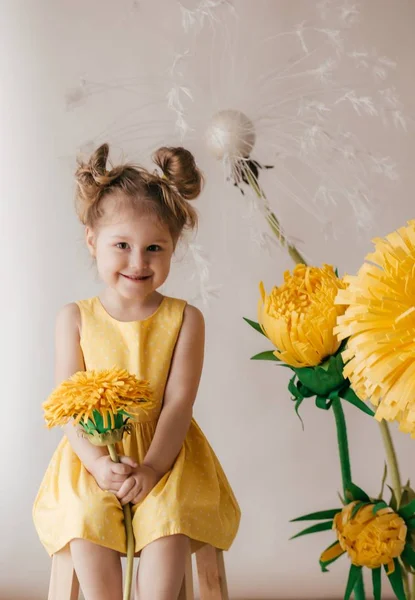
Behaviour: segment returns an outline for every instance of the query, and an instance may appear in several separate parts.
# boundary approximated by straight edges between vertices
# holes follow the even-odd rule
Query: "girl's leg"
[[[175,600],[178,598],[184,577],[187,554],[190,550],[189,538],[183,535],[173,535],[161,538],[151,543],[142,550],[138,568],[135,595],[135,600]]]
[[[70,542],[71,554],[75,569],[85,600],[122,600],[122,573],[120,556],[118,552],[98,545],[86,540],[80,539],[75,539]]]

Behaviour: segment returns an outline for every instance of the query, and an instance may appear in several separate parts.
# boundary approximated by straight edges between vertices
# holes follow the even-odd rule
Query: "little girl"
[[[164,296],[157,291],[167,278],[174,249],[184,228],[194,228],[198,219],[188,200],[198,197],[203,179],[190,152],[182,148],[160,148],[153,158],[160,170],[160,175],[132,165],[121,165],[107,171],[108,145],[104,144],[93,154],[88,163],[81,163],[76,173],[76,203],[78,216],[85,227],[86,242],[105,287],[100,296],[65,305],[58,315],[56,325],[56,386],[78,371],[123,368],[150,383],[156,402],[151,413],[142,416],[118,447],[122,463],[113,464],[105,447],[97,447],[79,435],[77,428],[69,424],[47,470],[34,505],[34,521],[42,543],[51,556],[69,544],[76,572],[86,600],[122,600],[122,575],[120,557],[126,550],[122,504],[133,503],[133,527],[137,554],[141,552],[135,592],[140,600],[173,600],[178,597],[184,574],[186,553],[205,543],[225,550],[229,548],[237,532],[240,516],[239,507],[215,454],[191,415],[201,375],[204,351],[204,320],[200,311],[183,300]]]

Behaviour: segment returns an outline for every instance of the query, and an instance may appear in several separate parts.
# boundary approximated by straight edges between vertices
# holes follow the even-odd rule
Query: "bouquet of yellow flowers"
[[[415,435],[415,222],[411,221],[408,225],[382,239],[375,239],[375,251],[370,254],[356,276],[346,276],[340,279],[332,266],[324,265],[320,268],[300,264],[284,275],[284,283],[267,294],[261,282],[257,322],[245,319],[255,329],[269,338],[275,348],[253,356],[254,360],[272,360],[295,372],[288,385],[297,412],[304,399],[314,397],[317,408],[333,411],[336,423],[343,488],[343,507],[311,513],[293,521],[321,520],[293,537],[334,529],[337,539],[321,556],[320,564],[323,571],[343,553],[349,556],[351,563],[344,599],[348,600],[353,592],[357,600],[365,599],[362,575],[363,566],[372,570],[374,600],[381,600],[381,566],[385,569],[395,595],[400,600],[415,598],[415,577],[410,591],[408,573],[415,573],[415,493],[408,483],[402,488],[396,455],[386,421],[398,421],[401,430]],[[341,401],[348,401],[380,422],[392,484],[390,502],[383,501],[382,495],[387,472],[386,467],[379,498],[371,498],[352,482],[345,421]],[[367,404],[369,400],[376,412]]]
[[[119,462],[115,444],[121,441],[125,433],[129,433],[131,420],[141,411],[146,411],[151,405],[152,395],[147,381],[139,380],[124,369],[115,368],[107,370],[78,372],[57,387],[43,405],[46,423],[49,428],[64,425],[73,420],[73,424],[80,426],[83,434],[93,445],[106,446],[113,462]],[[123,505],[127,542],[127,565],[124,589],[124,600],[129,600],[131,592],[134,552],[134,537],[132,527],[131,505]]]

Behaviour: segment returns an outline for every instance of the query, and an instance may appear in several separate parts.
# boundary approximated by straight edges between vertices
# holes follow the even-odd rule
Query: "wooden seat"
[[[224,563],[223,552],[209,545],[204,545],[195,553],[201,600],[229,600]],[[73,564],[69,546],[53,556],[48,600],[79,600],[80,587]],[[184,580],[178,600],[194,600],[192,558],[190,553],[187,558]]]

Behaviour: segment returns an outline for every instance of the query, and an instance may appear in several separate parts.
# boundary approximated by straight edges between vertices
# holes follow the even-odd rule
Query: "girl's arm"
[[[85,438],[80,435],[80,430],[70,422],[62,428],[73,450],[85,467],[93,476],[101,488],[116,493],[126,479],[137,465],[133,460],[127,457],[121,457],[122,464],[113,464],[106,448],[93,445]],[[80,344],[80,336],[81,320],[79,308],[74,302],[63,307],[58,314],[56,322],[55,345],[55,380],[56,386],[77,372],[85,370],[83,356]]]
[[[192,418],[192,411],[198,388],[203,366],[205,334],[204,319],[202,313],[195,307],[187,305],[185,309],[183,321],[175,349],[168,379],[165,390],[163,405],[153,440],[142,465],[151,468],[160,476],[164,475],[172,466],[182,446]]]

